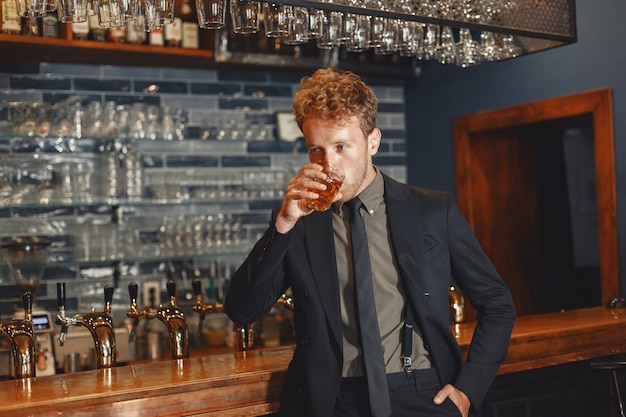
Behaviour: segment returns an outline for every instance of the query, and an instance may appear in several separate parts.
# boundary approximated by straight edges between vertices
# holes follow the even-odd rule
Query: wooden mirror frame
[[[612,91],[607,88],[484,112],[454,119],[454,137],[457,201],[459,208],[473,228],[475,227],[472,181],[472,140],[490,131],[591,114],[593,122],[598,223],[598,233],[600,277],[600,293],[603,304],[620,294],[617,218],[612,97]]]

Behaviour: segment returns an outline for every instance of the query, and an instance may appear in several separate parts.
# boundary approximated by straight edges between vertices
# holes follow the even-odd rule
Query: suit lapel
[[[303,218],[306,247],[314,279],[320,295],[323,308],[333,334],[339,346],[342,347],[342,328],[336,262],[333,227],[332,222],[332,214],[330,210],[322,213],[314,213]]]
[[[401,277],[407,291],[408,296],[417,292],[422,282],[423,246],[423,240],[422,219],[419,202],[413,196],[406,187],[385,176],[385,197],[388,213],[388,219],[393,249]]]

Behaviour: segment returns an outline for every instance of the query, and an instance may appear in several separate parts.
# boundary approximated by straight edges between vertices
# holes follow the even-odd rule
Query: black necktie
[[[372,416],[377,417],[386,417],[391,416],[391,411],[383,353],[375,306],[370,262],[367,238],[364,221],[360,213],[361,202],[357,197],[345,203],[350,212],[351,235],[356,293],[357,314],[361,341]]]

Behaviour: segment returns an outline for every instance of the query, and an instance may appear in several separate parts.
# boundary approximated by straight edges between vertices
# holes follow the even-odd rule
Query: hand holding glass
[[[326,190],[314,189],[309,189],[308,191],[318,194],[318,199],[306,199],[306,206],[312,210],[321,211],[327,211],[331,206],[335,197],[341,188],[345,175],[344,171],[338,167],[330,165],[326,165],[322,162],[315,162],[318,164],[323,166],[324,168],[322,172],[326,175],[324,179],[320,178],[312,178],[312,180],[322,183],[326,186]]]

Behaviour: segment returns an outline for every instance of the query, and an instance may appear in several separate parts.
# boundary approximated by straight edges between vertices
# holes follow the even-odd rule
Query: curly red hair
[[[301,130],[305,118],[312,117],[330,121],[343,121],[354,116],[358,118],[361,129],[366,137],[377,126],[377,98],[372,90],[353,72],[329,68],[327,69],[318,69],[312,76],[303,78],[300,83],[300,89],[296,92],[293,104],[294,118]]]

